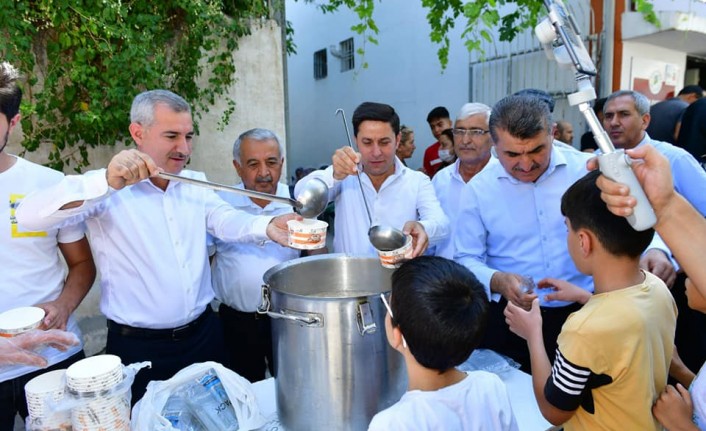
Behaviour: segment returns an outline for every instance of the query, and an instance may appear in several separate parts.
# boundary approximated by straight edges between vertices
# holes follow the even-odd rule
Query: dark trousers
[[[16,413],[19,414],[24,421],[27,417],[28,413],[24,387],[32,379],[47,372],[67,368],[74,363],[85,358],[84,350],[81,350],[72,356],[49,367],[26,374],[4,382],[0,383],[0,431],[12,431],[14,427]]]
[[[689,308],[685,292],[685,282],[686,276],[683,274],[679,274],[671,290],[678,309],[678,313],[675,336],[675,343],[679,355],[686,366],[695,373],[697,373],[706,360],[706,319],[706,315],[698,311]]]
[[[484,338],[479,347],[493,350],[510,358],[520,364],[522,372],[531,373],[531,364],[528,347],[525,340],[511,332],[507,324],[503,313],[507,303],[504,297],[498,302],[492,301],[490,305],[488,322]],[[556,354],[558,336],[565,321],[570,314],[580,309],[581,305],[576,303],[563,307],[541,307],[543,323],[543,336],[546,352],[552,364]]]
[[[225,346],[228,357],[228,367],[251,382],[265,380],[267,368],[273,376],[273,357],[271,329],[271,324],[269,316],[255,313],[242,312],[221,304],[219,310],[219,314],[225,336]]]
[[[153,380],[166,380],[182,369],[192,364],[208,361],[213,361],[223,364],[226,358],[223,346],[223,335],[222,328],[217,316],[211,310],[209,305],[206,310],[206,315],[200,323],[187,333],[180,333],[176,336],[156,336],[149,333],[139,334],[140,328],[131,331],[126,327],[121,328],[110,322],[107,339],[106,353],[119,356],[125,365],[137,362],[152,361],[152,368],[144,368],[137,373],[132,388],[132,397],[131,401],[133,405],[143,397],[147,384]]]

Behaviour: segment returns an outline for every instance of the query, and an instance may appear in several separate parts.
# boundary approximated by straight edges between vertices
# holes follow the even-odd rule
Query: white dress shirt
[[[430,245],[434,245],[449,235],[449,222],[440,205],[428,175],[406,168],[395,156],[395,172],[385,180],[377,192],[367,174],[360,176],[373,219],[371,224],[389,226],[402,230],[405,223],[409,221],[418,221],[423,225],[428,236]],[[321,178],[329,187],[329,201],[335,201],[334,252],[359,255],[377,256],[377,252],[370,242],[367,234],[371,226],[369,222],[358,181],[355,175],[349,176],[340,181],[333,178],[333,165],[326,169],[314,171],[298,182],[295,188],[295,195],[299,192],[303,184],[312,178]]]
[[[282,246],[270,240],[249,243],[227,242],[217,239],[213,239],[213,246],[209,246],[209,250],[215,250],[211,267],[212,280],[216,298],[228,306],[242,312],[255,312],[260,304],[264,273],[269,269],[283,262],[299,257],[300,252],[296,250]],[[255,215],[264,215],[275,216],[292,212],[292,206],[277,202],[270,202],[263,208],[253,202],[249,197],[221,191],[219,195],[236,209]],[[278,182],[276,195],[289,198],[289,188],[285,185]],[[244,188],[244,184],[240,183],[234,187]]]
[[[461,192],[466,184],[459,172],[460,159],[457,159],[455,163],[442,169],[436,173],[432,180],[433,185],[441,206],[444,212],[450,221],[451,234],[435,247],[434,255],[452,259],[454,256],[454,236],[455,228],[458,218],[458,212],[460,201]]]
[[[86,221],[96,261],[101,274],[102,293],[100,307],[106,317],[118,323],[136,327],[158,329],[178,327],[192,321],[202,313],[213,298],[206,244],[207,232],[221,239],[231,241],[254,241],[267,239],[266,228],[271,218],[253,216],[234,209],[220,198],[211,190],[174,181],[163,191],[148,180],[115,191],[107,185],[105,168],[78,176],[67,176],[58,185],[30,195],[22,202],[17,212],[18,223],[25,228],[38,230],[53,226],[69,225]],[[180,175],[205,180],[204,173],[183,170]],[[60,211],[63,205],[74,201],[86,201],[79,207]]]

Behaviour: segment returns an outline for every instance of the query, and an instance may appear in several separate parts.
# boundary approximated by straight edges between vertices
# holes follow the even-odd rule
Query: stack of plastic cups
[[[25,385],[26,398],[29,415],[27,422],[27,429],[34,431],[68,431],[72,429],[71,420],[71,415],[69,410],[53,412],[48,408],[47,403],[49,401],[59,402],[63,399],[65,386],[64,378],[65,370],[57,370],[48,372],[34,378]]]
[[[69,391],[83,401],[71,410],[71,420],[74,431],[96,431],[101,430],[126,431],[130,430],[130,391],[111,391],[124,379],[124,373],[120,358],[113,355],[99,355],[76,362],[66,370],[66,381]]]

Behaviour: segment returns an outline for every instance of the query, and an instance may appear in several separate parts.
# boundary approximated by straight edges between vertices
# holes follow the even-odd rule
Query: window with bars
[[[322,49],[315,52],[314,55],[314,78],[317,80],[322,79],[327,77],[327,49]]]
[[[341,56],[341,73],[355,68],[354,46],[354,42],[353,38],[350,38],[340,42],[339,48]]]

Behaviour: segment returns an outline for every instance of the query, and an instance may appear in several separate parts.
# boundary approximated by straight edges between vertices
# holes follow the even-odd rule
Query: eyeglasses
[[[472,138],[475,137],[479,137],[489,133],[489,130],[478,129],[476,128],[468,129],[456,128],[452,128],[452,134],[459,137],[468,136]]]
[[[391,308],[386,298],[384,293],[381,293],[380,296],[384,305],[386,308],[389,314],[390,314],[391,320],[394,320],[394,316],[392,312]],[[406,338],[402,337],[403,345],[404,348],[407,348],[407,344],[405,339]]]

